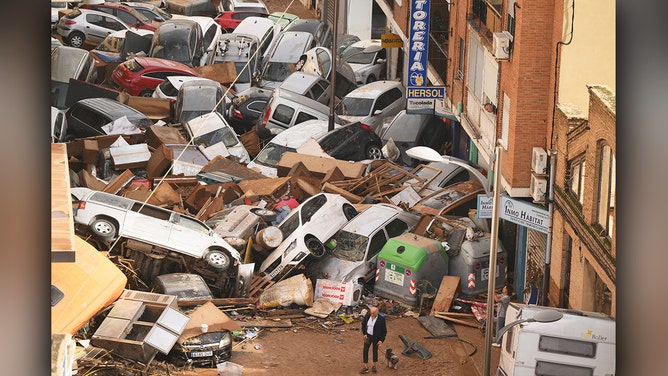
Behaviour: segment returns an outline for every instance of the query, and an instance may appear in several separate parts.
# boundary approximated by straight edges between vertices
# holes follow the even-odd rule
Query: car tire
[[[368,76],[366,82],[367,84],[373,82],[377,80],[375,76],[372,74]]]
[[[139,95],[141,97],[152,97],[154,90],[148,89],[144,89],[146,90],[141,91]]]
[[[231,257],[227,252],[218,249],[214,249],[207,252],[204,257],[207,263],[210,268],[216,271],[227,271],[230,267],[232,262]]]
[[[67,39],[68,43],[71,47],[82,48],[85,42],[85,38],[84,34],[80,32],[74,31],[69,35]]]
[[[347,220],[350,220],[355,217],[358,213],[358,211],[352,205],[348,204],[344,204],[343,207],[343,213]]]
[[[258,216],[267,224],[272,222],[276,219],[277,215],[277,213],[271,210],[265,209],[257,209],[251,212],[254,212],[252,213]]]
[[[118,232],[118,228],[116,224],[111,220],[107,218],[97,218],[90,224],[90,228],[93,234],[100,239],[105,241],[110,240],[115,238]]]
[[[318,258],[322,257],[325,253],[325,248],[321,241],[315,237],[311,235],[307,235],[304,240],[306,247],[310,253],[312,255]]]
[[[378,159],[382,159],[383,157],[382,151],[380,147],[378,145],[372,144],[367,147],[365,155],[367,159],[371,159],[373,160]]]

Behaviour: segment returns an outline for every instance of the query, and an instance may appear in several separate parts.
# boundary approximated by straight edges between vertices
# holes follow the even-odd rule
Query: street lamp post
[[[498,342],[506,332],[515,326],[524,323],[536,322],[543,323],[548,323],[555,322],[559,320],[563,317],[563,313],[559,312],[560,311],[549,309],[551,310],[543,310],[538,312],[531,318],[527,318],[514,321],[506,325],[500,329],[497,335],[494,339],[494,342]]]
[[[433,149],[425,146],[417,146],[406,150],[406,153],[409,157],[430,162],[440,162],[448,164],[453,164],[465,168],[480,181],[488,196],[490,193],[488,180],[481,172],[470,165],[446,155],[441,155]]]

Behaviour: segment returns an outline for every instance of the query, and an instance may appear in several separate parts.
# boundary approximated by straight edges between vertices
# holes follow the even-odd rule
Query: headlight
[[[297,239],[294,239],[290,244],[285,250],[283,253],[283,258],[284,260],[287,256],[296,246]]]
[[[230,335],[228,334],[230,333],[226,333],[220,341],[219,343],[219,347],[222,348],[223,348],[231,344],[232,340]]]

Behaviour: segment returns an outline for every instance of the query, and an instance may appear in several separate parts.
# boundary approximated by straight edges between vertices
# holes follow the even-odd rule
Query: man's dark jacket
[[[373,343],[378,341],[385,342],[385,339],[387,332],[385,315],[379,313],[373,328],[374,335],[370,337]],[[370,313],[367,313],[364,317],[362,321],[362,334],[367,336],[367,324],[370,318]]]

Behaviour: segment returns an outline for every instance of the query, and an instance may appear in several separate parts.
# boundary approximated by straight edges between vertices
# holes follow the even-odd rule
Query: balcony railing
[[[491,41],[492,37],[492,33],[502,31],[501,16],[501,5],[493,5],[489,2],[485,0],[473,0],[472,12],[470,18],[472,24],[480,34]]]

